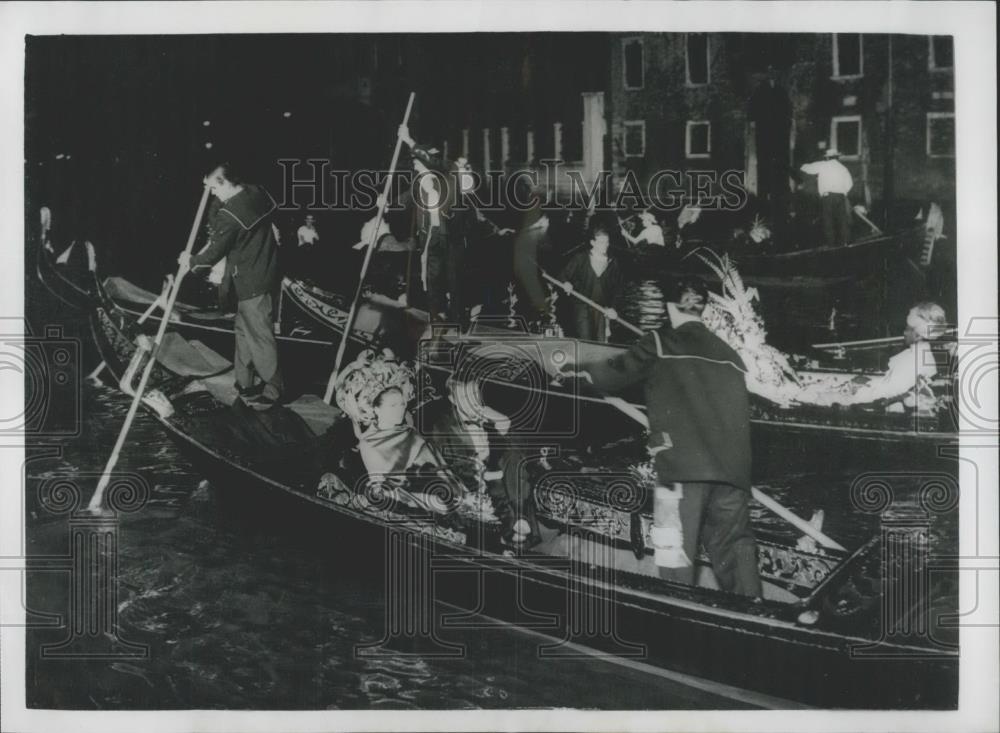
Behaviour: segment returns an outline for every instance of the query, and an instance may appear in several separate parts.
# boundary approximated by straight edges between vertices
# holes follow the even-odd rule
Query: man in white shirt
[[[298,229],[297,234],[298,246],[312,245],[319,241],[319,234],[315,227],[315,218],[312,214],[305,217],[305,223]]]
[[[818,191],[821,198],[821,212],[825,246],[832,247],[846,244],[849,236],[849,206],[847,195],[853,186],[853,179],[848,169],[838,160],[839,154],[835,148],[829,148],[826,152],[824,160],[802,165],[800,169],[807,174],[816,175]]]

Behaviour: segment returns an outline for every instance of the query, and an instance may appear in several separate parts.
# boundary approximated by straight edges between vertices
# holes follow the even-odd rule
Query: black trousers
[[[447,316],[447,322],[465,327],[466,323],[465,304],[463,282],[465,266],[464,246],[450,246],[447,237],[434,232],[428,242],[427,273],[428,307],[432,321],[438,321],[442,313]]]
[[[821,196],[821,217],[825,246],[831,247],[843,245],[847,243],[849,236],[848,204],[846,196],[842,194],[831,193]]]
[[[701,543],[705,546],[721,588],[729,592],[758,597],[762,595],[757,558],[757,549],[749,519],[749,492],[727,484],[715,483],[683,483],[683,495],[678,505],[683,535],[683,549],[693,564],[685,568],[660,568],[660,577],[692,585],[696,582],[696,563]]]

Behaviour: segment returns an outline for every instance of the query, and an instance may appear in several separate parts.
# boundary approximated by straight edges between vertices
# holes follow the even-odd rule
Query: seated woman
[[[359,452],[368,475],[369,483],[394,492],[406,503],[441,514],[447,513],[465,491],[448,471],[438,452],[413,427],[406,407],[414,395],[412,370],[396,361],[392,353],[386,350],[377,356],[372,350],[365,350],[356,361],[347,366],[338,377],[336,385],[337,405],[351,418],[358,441]]]
[[[506,438],[511,425],[511,419],[484,403],[478,384],[471,380],[452,377],[447,382],[448,397],[429,402],[421,407],[417,423],[423,432],[447,458],[451,467],[467,486],[481,486],[489,496],[504,528],[504,541],[516,547],[532,546],[540,539],[540,531],[534,508],[531,485],[526,470],[527,457]]]
[[[937,365],[929,343],[942,335],[946,326],[946,313],[940,305],[932,302],[920,302],[909,311],[903,336],[907,348],[890,359],[887,371],[882,375],[875,377],[858,377],[830,396],[830,402],[845,405],[865,404],[881,400],[893,401],[887,408],[891,411],[901,411],[906,408],[928,411],[935,409],[936,399],[930,387],[930,380],[937,374]]]

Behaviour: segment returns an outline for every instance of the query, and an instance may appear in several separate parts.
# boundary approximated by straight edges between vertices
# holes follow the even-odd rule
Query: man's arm
[[[611,393],[618,392],[643,379],[651,366],[658,358],[655,336],[650,331],[624,353],[607,360],[603,363],[587,366],[586,373],[596,388],[604,392]]]
[[[213,229],[209,245],[199,253],[190,257],[190,269],[212,266],[228,254],[236,240],[240,227],[230,216],[218,216],[213,223]]]
[[[908,349],[890,359],[888,371],[883,375],[869,381],[841,403],[845,404],[861,404],[881,399],[891,399],[905,394],[915,387],[918,381],[918,376],[932,377],[936,372],[936,367],[927,365],[927,356],[921,348]]]
[[[811,163],[807,163],[800,166],[800,170],[808,174],[818,175],[820,171],[820,163],[816,162]]]

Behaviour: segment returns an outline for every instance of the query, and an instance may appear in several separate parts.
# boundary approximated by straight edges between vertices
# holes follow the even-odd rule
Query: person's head
[[[650,211],[643,211],[640,215],[640,220],[642,223],[643,227],[649,227],[657,224],[657,220],[655,215]]]
[[[315,222],[315,217],[308,213],[305,217],[305,224],[310,227],[314,226]]]
[[[211,193],[224,203],[231,198],[242,189],[243,180],[230,162],[224,162],[214,167],[208,174],[205,179]]]
[[[418,145],[411,148],[412,161],[415,172],[419,174],[429,171],[434,171],[440,174],[443,170],[440,152],[435,148]]]
[[[703,281],[699,278],[692,276],[686,276],[670,283],[665,293],[667,301],[675,304],[680,312],[690,316],[700,317],[708,302],[708,291]]]
[[[475,190],[476,186],[476,178],[468,159],[464,157],[460,157],[454,161],[452,167],[456,178],[458,193],[462,194],[466,194]]]
[[[610,241],[610,236],[606,226],[602,224],[597,224],[591,227],[590,238],[590,249],[592,254],[605,255],[609,249]]]
[[[840,155],[838,150],[832,147],[825,150],[824,158],[828,160],[832,160],[839,159]]]
[[[919,341],[932,340],[941,337],[946,326],[946,313],[942,306],[934,302],[926,301],[917,304],[910,310],[907,316],[903,337],[907,346]]]
[[[398,426],[404,422],[406,411],[406,402],[400,387],[389,387],[377,395],[372,403],[376,418],[377,428],[386,429]]]

